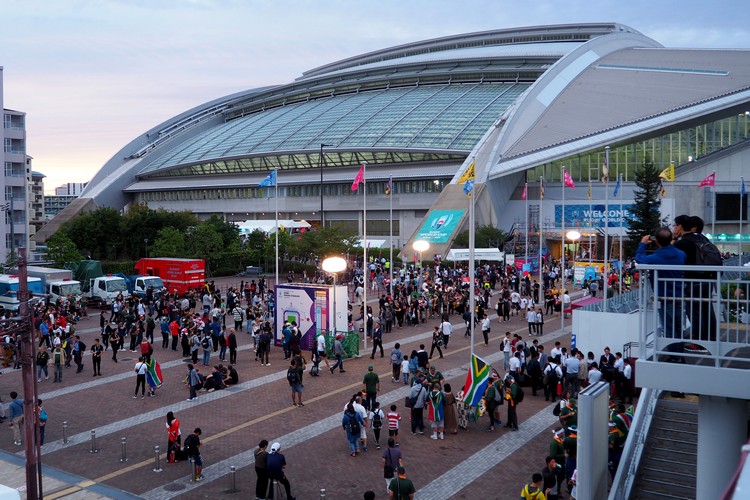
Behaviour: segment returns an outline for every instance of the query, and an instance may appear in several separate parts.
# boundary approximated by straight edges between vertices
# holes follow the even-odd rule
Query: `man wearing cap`
[[[277,481],[284,486],[287,500],[295,500],[295,497],[291,496],[291,489],[290,484],[284,473],[284,469],[286,466],[285,456],[279,452],[281,446],[279,442],[274,442],[266,459],[266,468],[268,477],[271,481],[269,483],[269,490],[266,498],[270,499],[274,499],[274,493],[273,480]]]
[[[389,488],[389,500],[412,500],[415,492],[415,488],[411,480],[407,478],[405,469],[403,466],[399,466],[396,470],[398,476],[391,480]]]
[[[341,340],[343,336],[341,334],[337,334],[334,343],[333,348],[333,352],[336,358],[336,363],[329,368],[332,374],[337,367],[339,369],[339,373],[345,373],[343,365],[343,346]]]
[[[374,371],[374,366],[368,366],[368,370],[363,379],[362,385],[362,389],[366,396],[365,408],[369,411],[373,411],[379,389],[379,377]]]

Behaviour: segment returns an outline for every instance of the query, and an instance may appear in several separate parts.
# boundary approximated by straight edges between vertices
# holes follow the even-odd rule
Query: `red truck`
[[[186,294],[190,289],[199,290],[205,283],[205,260],[201,259],[175,258],[163,257],[165,258],[141,258],[137,263],[135,267],[139,274],[150,276],[157,276],[161,278],[166,289],[171,293],[176,293],[180,295]]]

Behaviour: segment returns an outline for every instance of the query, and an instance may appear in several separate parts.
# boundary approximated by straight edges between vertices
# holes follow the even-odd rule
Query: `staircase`
[[[698,403],[687,400],[660,399],[657,404],[645,448],[638,471],[631,499],[681,499],[692,500],[696,496]]]

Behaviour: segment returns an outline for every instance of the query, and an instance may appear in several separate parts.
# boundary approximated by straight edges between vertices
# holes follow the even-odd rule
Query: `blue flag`
[[[621,177],[618,177],[618,178],[614,191],[613,196],[616,198],[618,195],[619,191],[621,187]]]
[[[258,185],[258,187],[275,187],[277,182],[276,177],[276,170],[274,170],[269,173],[267,177],[262,180]]]
[[[472,191],[473,190],[474,180],[470,179],[465,182],[464,189],[465,194],[469,195]]]
[[[741,195],[744,196],[747,194],[745,185],[744,181],[744,177],[741,177]]]

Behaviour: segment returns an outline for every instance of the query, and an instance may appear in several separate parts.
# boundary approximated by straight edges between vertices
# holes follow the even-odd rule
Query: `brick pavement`
[[[181,383],[185,368],[181,358],[169,359],[174,353],[155,349],[164,366],[166,385],[156,398],[132,400],[132,362],[115,364],[105,359],[103,371],[110,376],[92,380],[69,369],[60,387],[42,382],[40,392],[51,386],[70,393],[53,395],[45,405],[50,416],[43,462],[104,484],[150,498],[169,498],[183,492],[182,498],[228,497],[228,466],[237,465],[237,485],[246,495],[254,489],[254,474],[248,452],[262,437],[277,436],[289,463],[288,475],[298,498],[317,498],[320,488],[326,488],[328,498],[354,498],[367,489],[382,490],[385,486],[378,457],[373,451],[353,459],[346,453],[346,441],[338,425],[340,410],[351,392],[358,389],[367,364],[373,363],[383,379],[382,390],[392,393],[380,401],[395,400],[402,412],[403,387],[390,382],[388,358],[347,360],[347,373],[332,375],[324,371],[320,378],[305,378],[305,408],[291,408],[281,352],[274,348],[271,368],[254,363],[252,353],[240,353],[238,367],[244,388],[201,395],[202,404],[184,402],[186,392]],[[401,435],[408,472],[419,488],[437,488],[441,477],[455,477],[462,470],[453,468],[470,462],[493,438],[506,453],[499,467],[524,470],[513,484],[485,496],[492,498],[515,498],[530,472],[541,468],[524,462],[528,456],[535,455],[539,464],[546,454],[546,446],[537,453],[513,453],[502,432],[492,436],[480,431],[486,422],[479,422],[457,436],[446,436],[446,441],[432,441],[426,436]],[[185,436],[198,424],[204,429],[206,481],[193,488],[187,481],[187,464],[165,464],[163,473],[151,472],[154,444],[165,445],[164,415],[171,409],[180,418]],[[434,360],[457,390],[463,385],[469,349],[468,340],[463,338],[459,327],[443,360]],[[386,337],[387,345],[400,340],[407,352],[429,338],[432,322],[428,320],[423,326],[397,329]],[[514,435],[525,436],[524,421],[541,410],[538,420],[551,414],[550,405],[529,396],[519,410],[522,431]],[[479,343],[475,351],[481,356],[499,358],[497,346],[505,325],[492,322],[496,332],[488,349]],[[464,487],[457,495],[462,496],[483,492],[492,468]],[[0,394],[20,387],[20,375],[10,374],[0,379]],[[88,453],[88,430],[96,428],[101,450],[97,455]],[[61,420],[70,421],[70,434],[77,439],[61,447]],[[120,436],[127,436],[129,462],[123,466],[120,462]],[[507,327],[525,334],[525,322],[515,317]],[[87,342],[97,329],[83,322],[79,328]],[[9,430],[0,447],[15,452]],[[549,318],[547,331],[553,330],[551,322],[560,318]],[[404,416],[403,426],[408,429],[408,416]],[[542,340],[554,337],[550,332]]]

